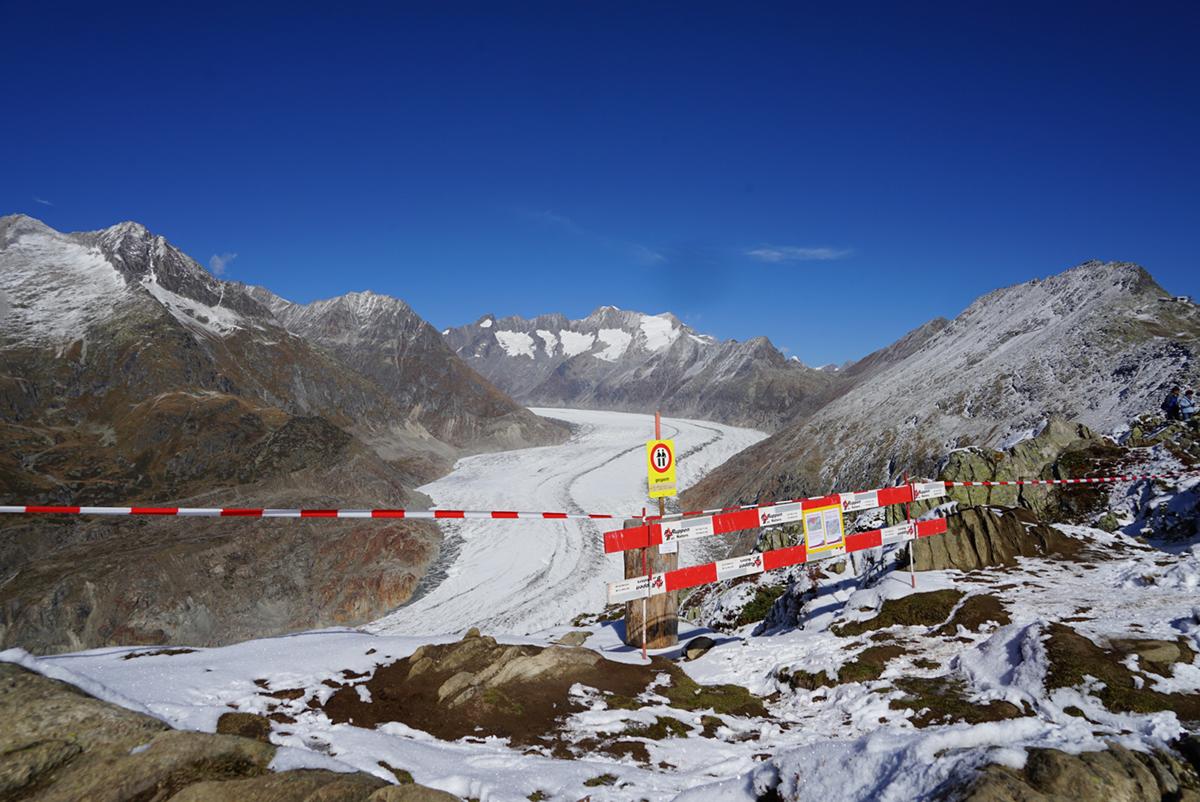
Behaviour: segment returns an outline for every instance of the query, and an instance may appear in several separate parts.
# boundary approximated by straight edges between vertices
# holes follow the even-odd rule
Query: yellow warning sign
[[[804,529],[807,552],[816,553],[838,549],[844,546],[844,523],[840,504],[804,510]]]
[[[653,498],[672,497],[677,494],[675,448],[673,440],[656,439],[647,441],[646,446],[649,496]]]

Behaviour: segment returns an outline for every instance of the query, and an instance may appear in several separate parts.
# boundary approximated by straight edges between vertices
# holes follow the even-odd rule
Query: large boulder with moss
[[[948,533],[935,537],[918,539],[911,546],[916,569],[921,571],[951,569],[967,571],[985,567],[1015,565],[1018,557],[1056,555],[1073,558],[1081,551],[1083,544],[1067,536],[1060,531],[1037,520],[1029,511],[1022,509],[1001,510],[988,507],[968,507],[947,516]]]
[[[1125,450],[1081,424],[1052,418],[1037,436],[1019,443],[1004,452],[978,448],[961,449],[950,454],[940,469],[939,478],[946,481],[981,482],[1011,481],[1018,479],[1049,479],[1076,478],[1110,472],[1118,468],[1125,454]],[[1020,507],[1029,510],[1043,520],[1079,523],[1090,522],[1100,511],[1106,499],[1101,488],[1072,486],[1067,493],[1057,486],[1014,486],[953,488],[949,496],[964,506],[981,506]]]

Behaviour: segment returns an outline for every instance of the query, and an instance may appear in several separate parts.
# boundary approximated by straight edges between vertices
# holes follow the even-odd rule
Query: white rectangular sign
[[[841,506],[843,512],[854,512],[879,507],[878,494],[878,490],[873,490],[856,493],[845,493],[839,494]]]
[[[888,527],[881,530],[881,535],[882,545],[892,544],[915,539],[916,535],[916,524],[913,522],[907,522]]]
[[[649,577],[643,576],[608,584],[608,603],[612,604],[644,598],[665,593],[665,573],[657,573]]]
[[[914,501],[919,501],[923,500],[944,497],[947,493],[944,481],[913,484],[913,494]]]
[[[714,535],[713,520],[710,515],[700,518],[666,522],[661,525],[662,539],[664,544],[710,536]]]
[[[718,580],[722,580],[761,573],[763,569],[763,558],[761,553],[755,553],[741,557],[733,558],[716,562],[716,571]]]
[[[760,526],[771,526],[799,522],[803,520],[802,504],[798,502],[763,507],[759,509]]]

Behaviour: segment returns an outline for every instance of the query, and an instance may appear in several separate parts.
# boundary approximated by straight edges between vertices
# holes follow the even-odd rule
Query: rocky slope
[[[518,405],[454,355],[437,332],[401,300],[369,292],[356,292],[306,305],[293,304],[260,287],[247,288],[250,296],[262,302],[289,332],[314,345],[382,388],[396,405],[409,412],[406,423],[457,449],[472,451],[508,449],[561,441],[563,429]]]
[[[421,501],[409,490],[444,471],[458,452],[555,441],[567,433],[517,406],[456,360],[433,331],[398,301],[380,305],[397,311],[390,363],[382,334],[377,365],[363,346],[361,363],[288,330],[269,305],[238,284],[219,281],[166,240],[131,222],[96,232],[64,234],[20,215],[0,218],[0,473],[0,503],[298,507],[410,506]],[[407,522],[326,527],[316,530],[257,521],[8,520],[0,521],[0,641],[48,650],[122,642],[167,642],[179,637],[206,643],[331,623],[352,623],[374,618],[405,600],[437,550],[437,528]]]
[[[174,730],[156,718],[96,699],[64,683],[35,674],[11,663],[0,663],[0,713],[7,725],[0,736],[0,799],[48,802],[52,800],[101,800],[119,802],[150,799],[183,802],[264,802],[281,799],[341,802],[454,802],[458,797],[410,782],[395,786],[372,774],[315,768],[272,770],[296,752],[271,745],[268,720],[237,713],[223,715],[216,734]],[[250,733],[256,720],[268,726]],[[321,761],[302,757],[310,766]]]
[[[693,330],[668,313],[654,316],[603,306],[582,320],[569,320],[557,314],[532,318],[484,316],[474,323],[444,332],[445,340],[463,360],[517,400],[534,405],[644,412],[657,409],[672,416],[697,418],[769,430],[815,410],[845,383],[838,372],[816,370],[784,356],[765,338],[721,342]]]
[[[944,453],[964,445],[1002,446],[1037,432],[1054,416],[1077,421],[1104,433],[1121,428],[1143,411],[1155,409],[1170,385],[1194,383],[1200,375],[1200,314],[1194,305],[1172,301],[1144,269],[1132,264],[1090,262],[1049,278],[998,290],[980,298],[951,322],[934,322],[913,333],[913,341],[897,343],[887,360],[871,366],[866,375],[840,397],[734,458],[684,497],[685,508],[710,507],[730,502],[814,494],[887,484],[905,473],[931,475]]]

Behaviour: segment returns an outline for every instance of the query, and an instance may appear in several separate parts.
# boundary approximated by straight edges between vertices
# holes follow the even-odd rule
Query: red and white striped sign
[[[611,553],[662,544],[670,544],[682,541],[756,528],[800,522],[806,510],[840,505],[845,513],[914,501],[916,492],[924,492],[923,498],[933,498],[946,493],[945,483],[935,482],[918,485],[905,485],[862,492],[838,494],[674,521],[658,521],[637,527],[606,532],[604,536],[605,553]]]
[[[607,596],[609,604],[625,602],[742,576],[752,575],[784,567],[831,558],[851,553],[945,533],[948,527],[944,518],[935,518],[927,521],[907,522],[890,527],[846,535],[843,548],[810,555],[804,544],[625,580],[608,584]]]
[[[231,508],[145,507],[47,506],[26,505],[22,506],[0,506],[0,514],[50,514],[119,516],[126,515],[195,517],[303,518],[358,518],[417,519],[525,519],[552,520],[581,519],[590,520],[626,517],[608,514],[571,513],[561,512],[479,511],[441,509],[429,510],[383,509],[299,509]]]

